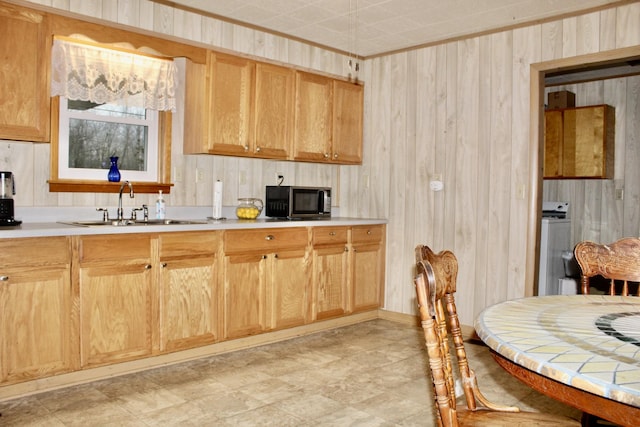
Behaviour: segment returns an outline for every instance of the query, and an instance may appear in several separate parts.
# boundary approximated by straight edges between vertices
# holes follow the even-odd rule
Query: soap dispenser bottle
[[[159,219],[164,220],[165,218],[165,200],[163,199],[162,190],[159,190],[159,193],[156,202],[156,219]]]

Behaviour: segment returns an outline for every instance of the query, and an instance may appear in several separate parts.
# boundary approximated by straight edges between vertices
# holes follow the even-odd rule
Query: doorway
[[[640,46],[624,48],[567,58],[531,64],[530,99],[530,139],[529,154],[531,164],[529,178],[530,193],[528,203],[527,246],[525,296],[534,296],[537,292],[541,224],[543,175],[544,125],[544,103],[545,79],[547,75],[561,76],[566,75],[579,75],[583,72],[609,69],[624,63],[634,62],[640,60]],[[601,79],[592,75],[591,80]]]

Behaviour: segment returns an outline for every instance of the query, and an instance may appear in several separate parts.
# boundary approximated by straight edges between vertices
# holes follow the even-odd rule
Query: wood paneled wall
[[[420,243],[428,244],[435,250],[452,249],[459,259],[458,308],[462,323],[469,325],[483,308],[500,301],[524,296],[530,190],[530,86],[531,64],[623,47],[640,45],[640,3],[464,40],[370,60],[365,65],[369,107],[365,132],[366,164],[349,179],[342,179],[342,186],[357,189],[362,176],[367,176],[371,194],[365,201],[355,196],[342,199],[341,210],[351,213],[371,213],[389,218],[386,309],[409,314],[415,312],[412,282],[414,247]],[[635,156],[630,140],[640,137],[637,124],[622,125],[623,117],[617,127],[631,152],[620,156]],[[602,211],[602,198],[583,185],[582,195],[571,202],[580,205],[596,205]],[[626,110],[639,108],[637,83],[627,83],[628,99]],[[444,191],[430,191],[428,180],[443,176]],[[576,95],[587,103],[600,96],[580,92]],[[627,192],[625,199],[637,209],[637,198]],[[624,92],[619,88],[609,97],[622,97]],[[601,86],[616,86],[617,82],[604,82]],[[629,233],[637,235],[637,224]],[[598,90],[592,84],[586,91]],[[607,186],[602,182],[587,185]],[[617,118],[624,113],[620,107]],[[629,184],[633,176],[624,179]]]
[[[331,166],[209,156],[183,156],[175,137],[172,160],[183,176],[167,199],[170,206],[210,206],[213,179],[225,181],[225,205],[234,205],[236,197],[261,197],[264,185],[273,183],[275,171],[285,174],[285,183],[330,185],[337,189],[341,216],[388,218],[386,310],[415,314],[413,282],[413,247],[422,242],[435,250],[452,249],[460,260],[458,308],[463,324],[471,325],[479,311],[493,303],[525,295],[525,277],[530,165],[530,65],[538,62],[640,44],[640,2],[626,6],[368,60],[362,65],[361,78],[366,83],[365,98],[364,162],[362,166]],[[325,50],[141,0],[31,0],[44,5],[109,20],[336,75],[346,75],[346,57]],[[17,206],[113,206],[113,195],[77,194],[52,194],[47,191],[49,145],[0,142],[0,169],[19,172]],[[431,192],[428,180],[442,176],[444,191]],[[626,132],[626,145],[639,136],[637,120]],[[204,170],[205,180],[196,184],[195,169]],[[593,196],[587,188],[574,204]],[[624,198],[633,204],[634,196],[627,191]],[[142,196],[135,203],[151,203]]]

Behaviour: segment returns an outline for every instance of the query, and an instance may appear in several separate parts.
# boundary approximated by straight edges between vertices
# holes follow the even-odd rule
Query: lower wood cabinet
[[[221,320],[221,306],[217,283],[220,232],[207,232],[169,233],[158,235],[160,268],[159,283],[159,336],[161,352],[185,349],[213,343],[219,338],[219,327]]]
[[[358,226],[352,227],[350,260],[352,285],[351,294],[351,308],[353,312],[363,311],[379,307],[383,304],[383,288],[385,268],[385,226]]]
[[[317,227],[312,230],[313,256],[313,318],[317,320],[344,315],[348,310],[348,260],[348,227]]]
[[[310,261],[308,253],[308,237],[306,228],[235,230],[225,232],[224,245],[224,338],[235,338],[255,334],[271,329],[277,329],[306,323],[308,319],[310,291]]]
[[[307,324],[316,321],[380,308],[383,296],[385,225],[298,227],[180,232],[97,235],[11,239],[0,239],[0,250],[3,256],[0,273],[0,386],[203,346],[221,341]]]
[[[83,367],[96,366],[148,356],[152,354],[153,302],[153,269],[151,255],[152,234],[82,236],[79,243],[79,302],[81,327],[80,336],[81,363]]]
[[[78,337],[76,326],[72,320],[71,285],[70,265],[71,261],[69,240],[65,237],[53,237],[49,238],[32,238],[0,240],[0,251],[3,263],[0,269],[0,383],[6,384],[24,381],[69,371],[77,367],[77,347]]]

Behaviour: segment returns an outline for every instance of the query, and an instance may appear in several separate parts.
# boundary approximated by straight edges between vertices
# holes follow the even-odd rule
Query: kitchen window
[[[101,180],[106,179],[111,157],[117,157],[122,180],[154,182],[158,181],[159,146],[158,141],[158,111],[133,106],[129,107],[116,104],[98,104],[87,101],[71,100],[61,96],[59,110],[58,177],[62,179],[78,179]]]
[[[140,53],[117,46],[103,46],[91,41],[62,37],[54,39],[52,50],[52,123],[57,123],[58,132],[52,132],[51,176],[50,191],[110,191],[121,184],[108,182],[107,177],[111,157],[117,157],[122,181],[127,180],[135,183],[138,191],[153,192],[163,188],[167,194],[170,187],[170,111],[175,111],[175,66],[170,59]]]

